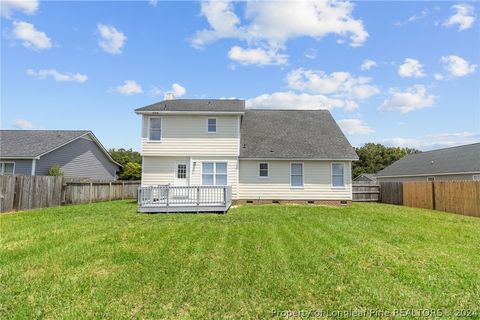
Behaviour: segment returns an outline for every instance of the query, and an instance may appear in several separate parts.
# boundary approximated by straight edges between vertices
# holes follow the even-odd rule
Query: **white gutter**
[[[147,115],[171,115],[169,114],[176,115],[229,115],[244,115],[245,113],[246,112],[218,111],[163,111],[159,110],[161,111],[135,111],[136,114]]]
[[[403,177],[407,177],[426,176],[447,175],[452,175],[471,174],[479,174],[480,172],[480,171],[473,171],[471,172],[463,172],[445,173],[437,173],[421,174],[417,174],[399,175],[395,175],[385,176],[377,175],[377,178],[386,178]]]

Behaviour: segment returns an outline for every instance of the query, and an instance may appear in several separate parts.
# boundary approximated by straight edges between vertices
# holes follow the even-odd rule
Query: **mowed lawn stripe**
[[[42,317],[59,318],[259,318],[270,317],[272,310],[325,309],[331,310],[346,309],[442,308],[450,310],[457,308],[475,309],[480,301],[480,247],[478,243],[480,219],[427,210],[377,204],[355,204],[350,207],[280,205],[244,206],[233,208],[226,214],[141,214],[136,212],[136,204],[129,200],[35,210],[0,216],[1,243],[0,262],[0,318]]]

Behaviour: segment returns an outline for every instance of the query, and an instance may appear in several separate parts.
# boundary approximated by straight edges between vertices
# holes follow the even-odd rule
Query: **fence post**
[[[93,184],[94,183],[90,182],[89,191],[89,203],[92,203],[93,191]]]
[[[430,182],[432,183],[432,206],[433,210],[436,210],[435,195],[435,181]]]
[[[169,195],[170,187],[168,184],[166,187],[166,211],[168,214],[169,210]],[[159,193],[160,189],[158,192],[159,197],[160,195],[160,191]],[[158,189],[161,187],[157,187]]]
[[[109,182],[109,201],[113,200],[112,199],[112,184],[113,183]]]
[[[122,181],[122,200],[124,200],[125,188],[125,183],[126,182]]]

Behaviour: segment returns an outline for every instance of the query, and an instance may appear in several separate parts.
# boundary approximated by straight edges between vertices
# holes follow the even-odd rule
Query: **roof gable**
[[[247,110],[242,120],[241,127],[241,135],[240,158],[246,158],[305,159],[346,160],[359,159],[354,150],[334,120],[329,111],[325,110]]]
[[[398,176],[421,175],[448,173],[473,172],[480,172],[480,143],[447,148],[424,152],[408,155],[395,162],[376,174],[380,177],[384,176]]]

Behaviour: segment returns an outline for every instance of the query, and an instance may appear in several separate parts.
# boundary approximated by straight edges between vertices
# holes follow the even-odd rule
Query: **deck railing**
[[[140,207],[171,207],[173,212],[175,207],[202,207],[223,206],[227,208],[231,205],[231,198],[232,190],[231,186],[183,186],[161,185],[154,185],[156,186],[140,187],[138,189],[138,203]]]

